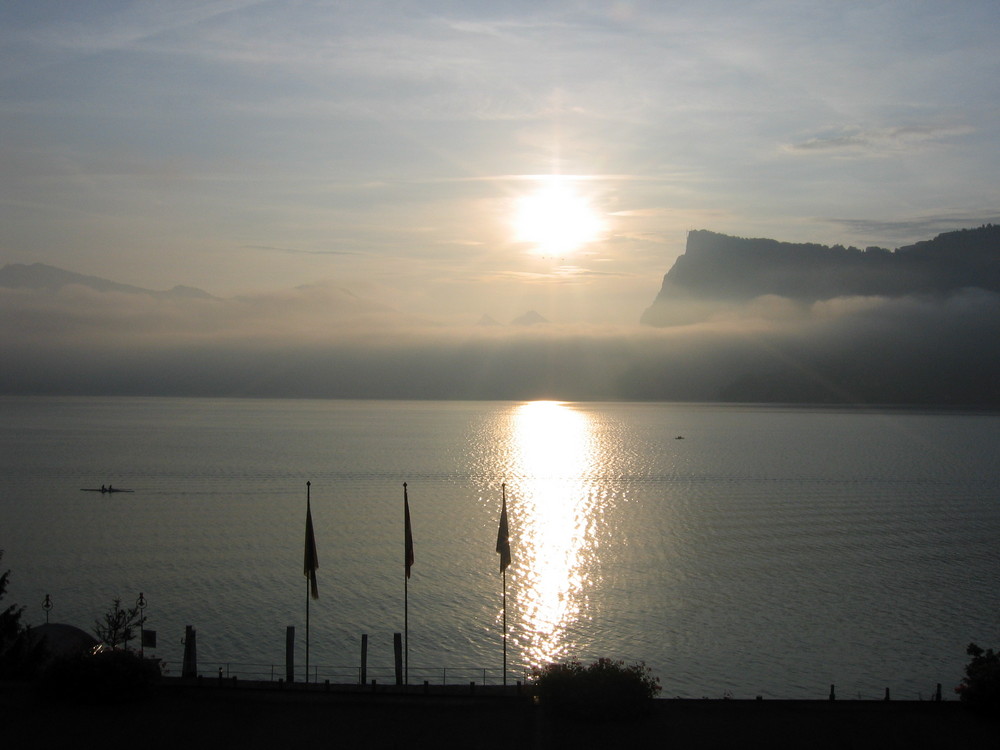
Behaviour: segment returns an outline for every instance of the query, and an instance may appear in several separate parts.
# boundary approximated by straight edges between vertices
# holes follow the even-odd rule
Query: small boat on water
[[[81,488],[81,491],[87,491],[105,493],[131,493],[135,491],[131,489],[125,489],[109,487],[102,487],[100,488]]]

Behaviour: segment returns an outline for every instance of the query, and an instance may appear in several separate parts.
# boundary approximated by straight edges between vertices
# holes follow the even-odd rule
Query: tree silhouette
[[[119,645],[127,651],[128,643],[134,636],[135,627],[140,625],[141,612],[138,607],[128,608],[122,608],[120,598],[114,598],[112,607],[104,616],[104,621],[96,620],[93,631],[98,638],[106,645],[113,649],[117,649]]]

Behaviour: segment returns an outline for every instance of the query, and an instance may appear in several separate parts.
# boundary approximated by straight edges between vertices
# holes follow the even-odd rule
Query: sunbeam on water
[[[561,403],[542,401],[521,404],[512,415],[509,438],[511,446],[512,467],[510,512],[517,526],[516,538],[518,553],[512,572],[512,592],[520,606],[520,626],[514,638],[520,643],[524,662],[533,666],[559,659],[571,651],[574,644],[567,641],[566,630],[570,624],[587,616],[586,606],[591,573],[586,562],[597,545],[595,509],[587,481],[599,460],[588,416]]]

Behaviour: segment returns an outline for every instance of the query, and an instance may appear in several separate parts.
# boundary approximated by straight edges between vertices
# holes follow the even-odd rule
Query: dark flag
[[[318,600],[318,585],[316,572],[319,566],[316,546],[311,515],[311,509],[307,499],[307,512],[305,534],[304,557],[304,576],[309,578],[311,590],[311,597]]]
[[[404,515],[405,537],[405,572],[406,578],[410,578],[411,572],[411,568],[414,562],[414,552],[410,516],[406,485],[404,482]]]
[[[496,546],[496,551],[500,556],[500,569],[502,573],[509,566],[511,559],[505,492],[505,485],[503,499]]]

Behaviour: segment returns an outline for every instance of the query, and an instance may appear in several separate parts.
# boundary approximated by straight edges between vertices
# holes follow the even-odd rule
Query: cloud
[[[939,143],[974,132],[971,127],[963,126],[940,127],[934,126],[911,126],[913,125],[867,129],[857,128],[845,128],[826,134],[817,136],[788,145],[786,149],[791,152],[862,152],[870,154],[881,154],[903,150],[910,150],[929,144]]]
[[[827,218],[821,220],[844,227],[856,235],[911,238],[918,237],[930,237],[941,233],[988,224],[1000,224],[1000,213],[959,210],[953,212],[893,220],[868,219]]]
[[[245,249],[257,250],[270,253],[288,254],[293,255],[297,254],[314,255],[359,255],[355,252],[339,250],[320,250],[280,247],[261,245],[245,245]]]

